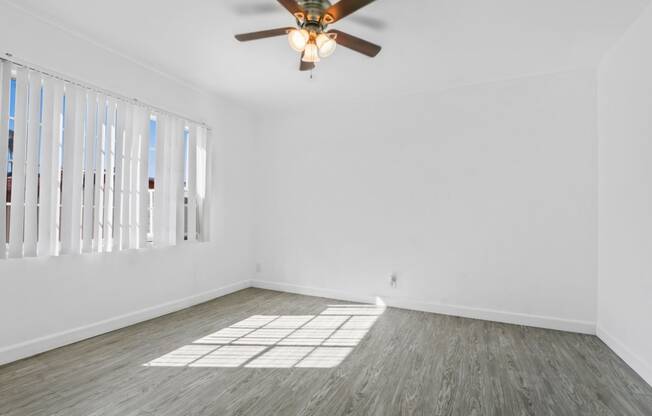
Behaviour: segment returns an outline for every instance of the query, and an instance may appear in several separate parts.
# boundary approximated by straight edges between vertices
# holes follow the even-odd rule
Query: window
[[[156,117],[152,116],[150,119],[148,152],[148,196],[147,201],[148,205],[147,216],[147,242],[153,242],[153,214],[154,192],[156,180],[156,157],[157,135],[157,126]]]
[[[160,111],[70,82],[60,80],[6,61],[0,61],[0,167],[0,193],[5,200],[0,209],[0,258],[100,252],[168,245],[205,239],[203,214],[206,194],[206,144],[208,132],[206,127]]]
[[[4,222],[5,225],[4,232],[0,234],[0,239],[4,234],[5,242],[8,241],[9,235],[9,219],[11,208],[11,182],[13,166],[13,151],[14,129],[15,99],[15,92],[16,84],[15,79],[9,79],[9,88],[8,97],[2,96],[2,102],[8,100],[9,113],[8,126],[7,148],[1,147],[0,152],[7,152],[6,177],[6,189],[0,184],[0,190],[4,190],[4,192],[0,192],[0,195],[6,195],[1,199],[4,199],[3,205],[4,204],[6,215]],[[0,245],[0,259],[6,250],[5,245]],[[0,213],[2,209],[0,206]],[[0,229],[2,229],[1,224]]]

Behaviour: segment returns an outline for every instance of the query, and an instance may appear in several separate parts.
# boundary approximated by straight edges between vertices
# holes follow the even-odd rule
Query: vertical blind
[[[185,241],[205,240],[206,162],[209,130],[205,126],[90,87],[4,60],[0,60],[0,199],[0,258],[13,258],[96,252],[107,252],[155,246],[175,245]]]

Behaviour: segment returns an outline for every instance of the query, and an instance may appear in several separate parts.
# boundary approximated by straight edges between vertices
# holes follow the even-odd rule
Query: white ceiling
[[[340,47],[333,56],[323,61],[310,81],[309,74],[298,72],[298,55],[289,48],[285,38],[272,38],[249,43],[239,43],[232,37],[236,33],[293,25],[293,18],[274,0],[10,0],[15,4],[68,29],[73,30],[137,61],[221,94],[229,95],[255,105],[290,105],[303,99],[341,99],[353,96],[374,94],[384,97],[421,91],[436,91],[456,86],[486,82],[548,72],[595,66],[604,52],[626,29],[651,0],[379,0],[358,12],[358,19],[348,18],[332,26],[384,46],[378,58],[372,59]],[[381,29],[373,29],[361,24],[360,18],[381,20],[386,25]],[[267,5],[278,6],[261,15],[252,15],[244,11]]]

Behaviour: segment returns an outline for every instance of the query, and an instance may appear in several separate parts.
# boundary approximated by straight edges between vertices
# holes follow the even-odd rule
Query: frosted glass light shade
[[[318,49],[317,45],[313,43],[309,43],[305,48],[303,58],[302,56],[302,61],[312,63],[319,62],[320,60]]]
[[[318,48],[320,57],[324,58],[328,57],[333,54],[335,50],[337,45],[336,41],[327,35],[322,33],[322,34],[318,35],[316,39],[316,44]]]
[[[308,42],[309,38],[309,33],[303,29],[300,30],[296,29],[292,29],[288,34],[288,40],[291,48],[298,52],[303,52]]]

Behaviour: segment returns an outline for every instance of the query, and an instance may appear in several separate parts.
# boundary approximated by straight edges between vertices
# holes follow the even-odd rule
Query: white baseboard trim
[[[335,291],[328,289],[308,287],[286,283],[258,280],[252,280],[251,283],[252,287],[304,295],[327,298],[351,302],[368,303],[376,303],[376,298],[372,296],[358,296],[347,293]]]
[[[602,327],[598,325],[596,330],[598,338],[600,339],[624,361],[628,365],[637,373],[652,387],[652,365],[651,365],[630,350],[626,345],[606,331]]]
[[[252,286],[249,280],[245,280],[213,290],[157,305],[101,321],[12,345],[0,349],[0,365],[6,364],[15,361],[99,335],[167,314],[208,301]]]
[[[520,325],[565,331],[585,334],[596,335],[595,322],[563,319],[559,318],[493,310],[480,308],[419,301],[407,298],[349,294],[328,289],[309,287],[291,284],[258,280],[252,280],[251,285],[258,288],[281,291],[305,295],[322,297],[354,302],[369,303],[376,303],[377,299],[381,299],[387,306],[433,313]]]

